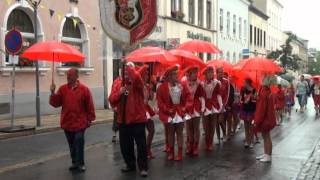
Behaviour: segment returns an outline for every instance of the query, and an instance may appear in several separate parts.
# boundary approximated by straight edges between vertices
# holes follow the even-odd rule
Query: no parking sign
[[[15,55],[21,50],[22,46],[22,37],[21,33],[17,30],[16,29],[12,29],[6,34],[5,39],[5,47],[8,52],[12,55]]]

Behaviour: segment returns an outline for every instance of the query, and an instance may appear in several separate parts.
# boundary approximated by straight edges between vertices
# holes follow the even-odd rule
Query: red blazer
[[[205,98],[205,92],[203,87],[200,82],[198,82],[198,86],[195,92],[193,99],[192,100],[192,95],[190,94],[191,98],[191,104],[187,111],[189,112],[187,113],[193,114],[194,110],[195,111],[200,113],[202,110],[202,106],[200,98]],[[190,93],[191,93],[191,92],[188,85],[188,81],[184,81],[182,84],[187,87],[188,87]]]
[[[254,115],[255,131],[257,132],[261,132],[265,133],[268,132],[273,129],[276,125],[276,119],[274,106],[274,102],[272,96],[272,94],[270,88],[264,87],[263,86],[259,93],[259,95],[257,101],[255,116]]]
[[[221,108],[219,103],[218,100],[218,96],[221,96],[220,91],[221,87],[221,83],[218,81],[216,81],[216,85],[213,91],[212,96],[211,98],[208,98],[206,94],[207,93],[204,93],[205,101],[205,105],[207,109],[211,110],[213,107],[218,110]],[[204,90],[204,83],[206,83],[206,81],[203,81],[202,86]]]
[[[117,111],[118,117],[118,123],[122,124],[124,123],[126,124],[145,123],[147,122],[145,107],[140,105],[144,105],[144,94],[143,92],[144,84],[141,77],[139,73],[132,68],[130,67],[126,67],[126,68],[128,72],[129,79],[131,79],[131,85],[126,84],[127,88],[129,89],[129,93],[127,97],[126,105],[124,109],[123,106],[123,96],[119,93],[122,86],[122,79],[120,78],[116,79],[113,84],[111,93],[109,97],[109,101],[112,107]],[[125,117],[123,120],[123,111],[125,109]]]
[[[148,100],[149,101],[149,100],[153,100],[153,94],[152,89],[151,87],[153,86],[146,84],[145,83],[145,88],[147,88],[143,90],[145,90],[144,95],[145,97],[144,98]],[[151,117],[155,115],[156,114],[152,108],[148,103],[148,102],[145,102],[145,108],[146,112],[148,112]]]
[[[277,109],[284,109],[285,107],[285,93],[283,89],[282,89],[278,90],[278,91],[275,96],[275,104]]]
[[[185,85],[181,84],[182,88],[182,93],[180,99],[180,104],[175,106],[172,102],[169,91],[169,82],[165,82],[161,84],[157,90],[157,94],[156,95],[159,111],[159,117],[162,122],[167,123],[168,123],[168,118],[170,117],[174,117],[177,112],[182,118],[185,116],[187,109],[191,107],[192,105],[192,101],[189,90],[188,89]],[[170,109],[172,112],[174,113],[170,113]]]
[[[224,78],[219,82],[221,82],[220,95],[221,93],[223,105],[226,106],[228,102],[229,98],[230,88],[230,84],[229,80],[228,80]]]
[[[96,118],[95,113],[95,109],[91,93],[88,87],[82,84],[78,80],[77,87],[73,89],[67,84],[60,87],[58,91],[54,94],[50,96],[49,104],[55,108],[62,107],[60,124],[62,129],[73,132],[86,129],[90,124]]]

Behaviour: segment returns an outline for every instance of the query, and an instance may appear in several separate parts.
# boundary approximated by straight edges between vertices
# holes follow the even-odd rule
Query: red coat
[[[131,80],[131,85],[128,83],[125,85],[127,88],[129,92],[127,98],[126,105],[124,109],[123,106],[123,97],[125,96],[120,95],[120,89],[122,86],[122,79],[120,78],[117,79],[113,82],[112,89],[111,93],[109,97],[109,101],[112,107],[117,111],[118,117],[118,123],[123,124],[121,123],[130,124],[141,123],[145,123],[147,122],[146,113],[144,105],[144,84],[141,77],[139,73],[132,68],[131,67],[127,67],[128,75]],[[123,111],[125,109],[125,117],[123,120]]]
[[[187,110],[191,105],[192,107],[192,102],[191,98],[190,93],[185,85],[181,84],[182,88],[182,93],[180,99],[180,104],[178,105],[174,105],[171,99],[171,97],[169,91],[169,82],[165,82],[161,84],[157,90],[157,94],[156,95],[159,111],[159,117],[162,122],[167,123],[168,123],[169,116],[170,117],[174,117],[176,113],[183,118],[185,115]],[[171,109],[172,113],[169,113]]]
[[[228,80],[224,78],[219,82],[221,82],[220,93],[222,97],[222,101],[224,106],[226,106],[228,102],[229,98],[230,88],[230,84],[229,80]]]
[[[212,110],[212,108],[214,108],[218,110],[220,110],[221,106],[220,108],[221,105],[219,104],[218,97],[219,95],[221,98],[220,92],[221,84],[220,82],[215,80],[215,86],[212,93],[212,97],[211,98],[207,97],[207,96],[206,92],[204,95],[205,99],[205,105],[208,110]],[[204,89],[205,84],[203,84],[208,82],[204,81],[202,84],[203,88]]]
[[[272,96],[270,88],[264,87],[263,86],[259,93],[259,95],[257,101],[255,116],[254,115],[255,130],[256,132],[260,132],[264,133],[268,132],[273,129],[276,125],[276,118],[274,106],[274,102]]]
[[[90,124],[91,122],[95,120],[95,110],[93,101],[91,93],[88,87],[82,84],[78,81],[77,85],[73,90],[68,84],[62,85],[59,89],[55,94],[51,95],[49,101],[50,105],[56,108],[62,107],[61,114],[61,119],[60,124],[62,129],[69,131],[77,131],[86,129]]]
[[[183,82],[184,86],[188,87],[189,93],[190,91],[191,99],[191,104],[189,108],[188,109],[188,113],[193,114],[194,112],[195,111],[199,113],[202,111],[202,104],[200,99],[205,97],[205,92],[203,86],[199,83],[201,82],[197,82],[198,84],[198,85],[194,93],[193,99],[192,96],[192,91],[189,86],[188,83],[188,81],[185,81]]]
[[[150,117],[156,116],[154,115],[156,114],[150,105],[148,104],[149,100],[153,100],[153,94],[152,89],[150,85],[145,84],[144,91],[144,100],[145,108],[146,112],[150,115]]]
[[[284,109],[285,107],[285,93],[283,89],[280,89],[275,95],[275,103],[276,109]]]

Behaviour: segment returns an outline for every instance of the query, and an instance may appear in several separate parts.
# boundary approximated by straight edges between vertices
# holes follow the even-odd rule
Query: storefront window
[[[22,49],[20,52],[20,54],[26,49],[35,43],[34,36],[34,29],[33,24],[28,14],[23,11],[24,10],[18,9],[14,9],[9,16],[7,23],[7,31],[9,31],[14,28],[15,28],[21,32],[23,38],[23,42]],[[18,65],[22,67],[27,66],[33,66],[34,62],[23,58],[19,58],[19,60]],[[6,52],[5,64],[10,67],[12,64],[9,60],[9,54],[10,53]]]
[[[236,15],[233,15],[233,36],[236,37]]]
[[[189,23],[194,24],[195,22],[195,4],[194,0],[189,0]]]
[[[239,40],[241,40],[242,36],[242,18],[239,18]]]
[[[224,25],[223,18],[223,9],[220,9],[220,30],[222,33],[223,29],[223,23]]]
[[[203,4],[204,6],[203,1],[204,0],[198,0],[198,24],[199,26],[203,26],[203,17],[204,11]]]
[[[207,23],[206,21],[207,25],[207,28],[210,29],[211,29],[211,23],[212,9],[211,5],[212,6],[211,0],[208,0],[207,3],[207,17],[206,15]]]
[[[227,35],[230,36],[230,12],[227,12]]]

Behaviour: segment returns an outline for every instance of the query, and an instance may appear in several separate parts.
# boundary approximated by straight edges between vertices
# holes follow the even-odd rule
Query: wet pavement
[[[275,180],[308,179],[309,175],[316,179],[319,172],[320,152],[319,139],[320,119],[315,119],[313,110],[310,106],[310,112],[304,114],[294,113],[291,120],[286,119],[280,127],[276,127],[272,132],[273,146],[274,144],[273,152],[272,163],[268,164],[263,164],[255,160],[255,157],[263,152],[263,148],[262,144],[258,144],[252,149],[244,149],[243,144],[244,135],[243,129],[230,141],[222,145],[216,146],[213,152],[207,153],[201,148],[200,156],[196,158],[184,157],[183,162],[171,162],[166,160],[166,155],[162,151],[164,143],[162,135],[162,128],[160,124],[157,125],[157,133],[153,149],[156,158],[150,161],[150,170],[148,179],[156,180],[160,179],[173,180],[178,179],[193,180],[197,179],[202,180],[209,179],[238,180]],[[144,179],[139,177],[138,173],[121,174],[120,169],[123,165],[122,158],[119,149],[119,144],[115,144],[110,143],[112,133],[109,125],[98,125],[91,128],[87,134],[87,140],[86,161],[87,171],[84,173],[72,173],[67,170],[70,164],[66,143],[62,132],[49,133],[44,135],[39,135],[4,141],[0,141],[0,180],[43,180],[71,180],[75,179],[84,180],[101,180],[99,179],[121,180]],[[12,152],[7,152],[7,144],[11,143]],[[19,148],[18,152],[14,152],[14,147]],[[37,159],[45,159],[42,161],[31,161]],[[9,166],[13,168],[1,171]],[[18,154],[20,153],[25,151],[25,154]],[[54,155],[61,153],[58,157]],[[33,142],[34,139],[40,142]],[[35,151],[31,153],[27,151]]]

